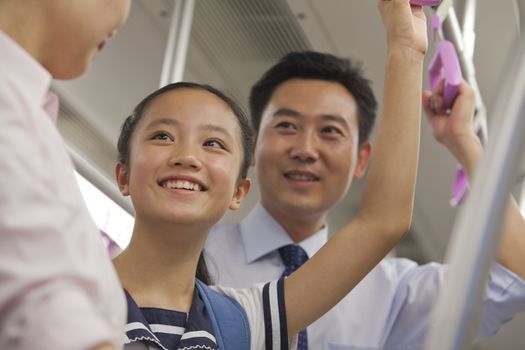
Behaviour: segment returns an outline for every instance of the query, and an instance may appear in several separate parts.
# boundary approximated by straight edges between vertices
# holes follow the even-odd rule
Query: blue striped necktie
[[[309,259],[305,251],[298,245],[291,244],[279,248],[279,252],[283,262],[285,266],[285,269],[282,274],[283,277],[288,276],[296,270],[305,262]],[[300,331],[298,337],[298,350],[308,350],[307,334],[307,330],[305,329]]]

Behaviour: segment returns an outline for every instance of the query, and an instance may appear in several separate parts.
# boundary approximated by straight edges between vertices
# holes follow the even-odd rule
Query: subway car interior
[[[263,72],[289,52],[311,50],[329,53],[361,62],[365,75],[370,79],[381,110],[386,50],[386,40],[376,1],[363,0],[134,0],[126,23],[98,56],[89,71],[79,79],[53,82],[52,87],[61,100],[58,126],[77,171],[83,194],[112,254],[117,254],[129,243],[133,221],[133,210],[129,198],[121,196],[115,182],[116,142],[121,124],[144,95],[169,82],[178,80],[206,83],[226,91],[247,108],[250,88]],[[513,113],[524,112],[511,101],[513,94],[521,92],[518,58],[525,62],[522,33],[525,19],[525,0],[456,0],[425,7],[429,28],[429,47],[424,66],[429,68],[437,47],[438,35],[432,32],[430,17],[442,16],[442,35],[455,45],[463,77],[477,89],[475,125],[486,147],[506,139],[513,150],[489,149],[486,156],[496,159],[506,154],[499,176],[503,184],[489,177],[494,171],[487,165],[480,179],[498,183],[491,187],[485,183],[469,187],[462,182],[457,162],[433,137],[424,115],[422,119],[420,157],[411,230],[391,254],[398,257],[406,257],[419,263],[446,262],[469,277],[469,285],[484,283],[485,274],[481,270],[496,252],[488,246],[471,242],[498,242],[497,234],[478,231],[479,238],[455,238],[476,221],[491,221],[495,226],[502,214],[495,207],[498,201],[485,192],[476,196],[478,204],[468,200],[479,190],[494,188],[494,196],[503,191],[510,191],[525,213],[525,169],[522,154],[524,129],[516,139],[511,132],[518,130],[518,125],[508,125]],[[525,350],[525,314],[520,314],[505,325],[496,336],[479,341],[472,349],[485,350],[494,349]],[[367,176],[352,184],[352,191],[329,213],[328,230],[334,232],[354,216],[359,205]],[[253,208],[260,196],[254,180],[253,188],[240,210],[228,213],[222,222],[238,222]],[[477,299],[456,285],[447,298],[462,295],[468,299]],[[458,262],[458,250],[464,250],[464,257],[472,262]],[[423,82],[425,89],[430,83],[426,73]],[[249,176],[255,179],[256,175],[251,168]],[[470,313],[466,306],[460,313]],[[483,210],[491,214],[483,218]]]

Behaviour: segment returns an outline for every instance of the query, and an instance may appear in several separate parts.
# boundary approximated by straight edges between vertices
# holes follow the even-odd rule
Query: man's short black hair
[[[324,80],[341,84],[355,99],[358,109],[359,144],[367,140],[374,125],[377,109],[377,102],[370,85],[370,81],[363,76],[360,64],[353,63],[350,59],[339,58],[331,54],[309,51],[293,52],[286,55],[276,64],[266,71],[251,89],[249,100],[250,109],[253,127],[258,134],[262,115],[273,93],[278,86],[291,79],[305,79]]]

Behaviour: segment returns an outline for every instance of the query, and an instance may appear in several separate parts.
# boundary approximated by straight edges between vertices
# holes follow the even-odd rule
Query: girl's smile
[[[174,192],[181,193],[194,193],[204,191],[206,191],[206,188],[200,181],[190,177],[173,177],[162,181],[158,184],[164,188]]]

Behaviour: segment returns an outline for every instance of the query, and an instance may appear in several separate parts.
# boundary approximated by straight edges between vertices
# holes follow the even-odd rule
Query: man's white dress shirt
[[[436,263],[419,266],[414,262],[403,258],[387,258],[378,264],[353,291],[331,310],[308,328],[309,349],[322,350],[421,349],[428,323],[431,309],[443,282],[444,266]],[[215,283],[236,288],[248,286],[257,282],[274,280],[280,276],[284,267],[278,252],[279,247],[293,243],[286,232],[259,203],[248,216],[238,224],[218,225],[212,231],[205,246],[205,254],[208,267]],[[485,299],[485,308],[482,321],[480,336],[494,335],[502,325],[518,313],[525,310],[525,282],[510,271],[495,263],[491,271]],[[324,229],[300,243],[310,257],[318,251],[327,240],[328,230]]]
[[[55,124],[59,104],[55,95],[47,93],[52,79],[50,74],[16,43],[0,31],[0,349],[16,350],[21,349],[86,349],[104,342],[112,342],[118,349],[122,346],[126,316],[125,298],[98,231],[86,207],[75,179],[73,167]]]

